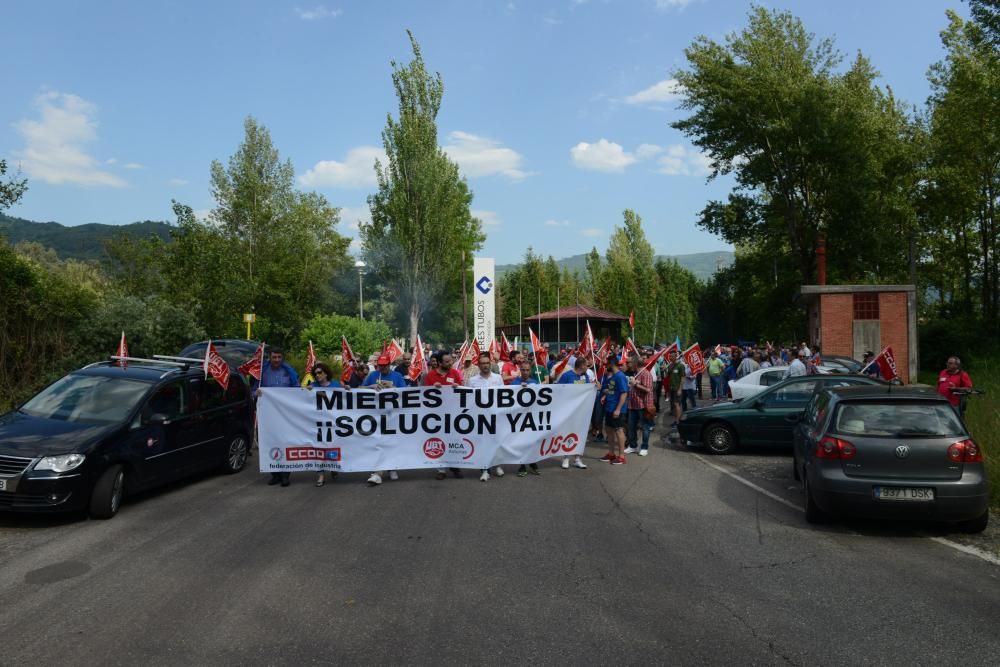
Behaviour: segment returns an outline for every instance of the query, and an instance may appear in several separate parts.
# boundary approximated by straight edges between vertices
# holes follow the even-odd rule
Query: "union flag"
[[[206,380],[210,374],[222,387],[224,392],[228,389],[229,378],[230,370],[228,364],[222,356],[218,353],[211,340],[206,349],[206,353],[203,367]]]

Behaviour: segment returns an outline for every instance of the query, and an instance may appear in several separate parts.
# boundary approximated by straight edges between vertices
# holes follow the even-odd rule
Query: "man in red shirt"
[[[626,433],[626,445],[625,454],[637,453],[641,456],[646,456],[648,452],[650,433],[654,425],[653,419],[647,415],[646,410],[654,406],[654,397],[652,389],[653,382],[651,372],[640,366],[640,359],[634,354],[629,356],[627,363],[628,372],[632,374],[629,378],[630,387],[627,400],[628,414]],[[637,436],[637,431],[641,427],[642,433],[642,442],[640,447]]]
[[[513,352],[510,356],[510,361],[503,364],[501,373],[504,384],[510,385],[512,381],[520,376],[520,366],[524,359],[523,355],[519,350]]]
[[[464,384],[463,375],[456,369],[452,368],[453,359],[451,354],[447,352],[443,352],[438,359],[437,367],[432,369],[425,375],[424,386],[460,386]],[[435,477],[439,480],[445,479],[447,475],[446,468],[440,467],[437,471]],[[458,468],[450,468],[454,477],[458,478],[462,478],[462,471]]]
[[[945,369],[940,372],[939,376],[937,389],[938,393],[947,398],[953,406],[959,407],[961,402],[961,396],[954,393],[953,389],[971,389],[973,385],[970,377],[967,372],[961,370],[961,364],[960,359],[956,356],[952,356],[948,358]]]

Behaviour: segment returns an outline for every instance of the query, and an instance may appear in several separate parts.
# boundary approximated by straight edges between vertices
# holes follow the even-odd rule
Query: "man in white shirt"
[[[492,371],[492,361],[489,352],[481,352],[478,362],[480,372],[468,378],[466,385],[472,388],[503,387],[504,385],[503,378],[498,374]],[[481,470],[480,481],[484,482],[489,480],[490,476],[488,467]],[[502,477],[504,474],[503,468],[498,464],[495,469],[495,473],[497,477]]]
[[[797,355],[783,373],[782,379],[793,377],[805,376],[807,373],[807,369],[804,360],[807,356],[805,350],[799,349]]]

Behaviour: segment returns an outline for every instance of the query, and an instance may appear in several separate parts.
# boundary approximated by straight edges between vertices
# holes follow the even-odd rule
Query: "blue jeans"
[[[682,392],[682,410],[688,410],[687,404],[690,402],[690,406],[693,410],[693,408],[697,407],[696,402],[696,389],[684,389]]]
[[[724,397],[722,378],[721,374],[716,376],[710,376],[711,392],[711,397],[715,399]]]
[[[626,447],[636,448],[637,436],[637,430],[641,425],[642,433],[642,442],[641,449],[648,450],[650,433],[654,425],[654,421],[646,419],[643,410],[628,410],[628,419],[626,433]]]

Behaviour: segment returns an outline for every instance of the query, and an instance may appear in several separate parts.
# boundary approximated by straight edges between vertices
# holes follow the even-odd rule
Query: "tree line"
[[[698,310],[705,337],[730,340],[737,336],[797,340],[806,334],[802,309],[791,299],[800,285],[816,282],[817,242],[826,241],[828,283],[914,283],[919,287],[921,321],[927,325],[929,342],[958,351],[1000,336],[1000,269],[996,217],[1000,183],[1000,4],[997,0],[970,0],[970,20],[950,11],[940,36],[947,55],[927,72],[932,94],[922,108],[897,100],[890,86],[880,86],[875,66],[861,53],[846,63],[832,40],[817,38],[791,13],[752,7],[746,27],[720,41],[701,36],[685,50],[686,65],[675,72],[686,116],[672,124],[715,160],[711,179],[729,174],[736,184],[726,200],[707,203],[696,224],[737,247],[735,265],[717,273],[706,287]],[[979,342],[968,338],[969,332],[979,332]]]

